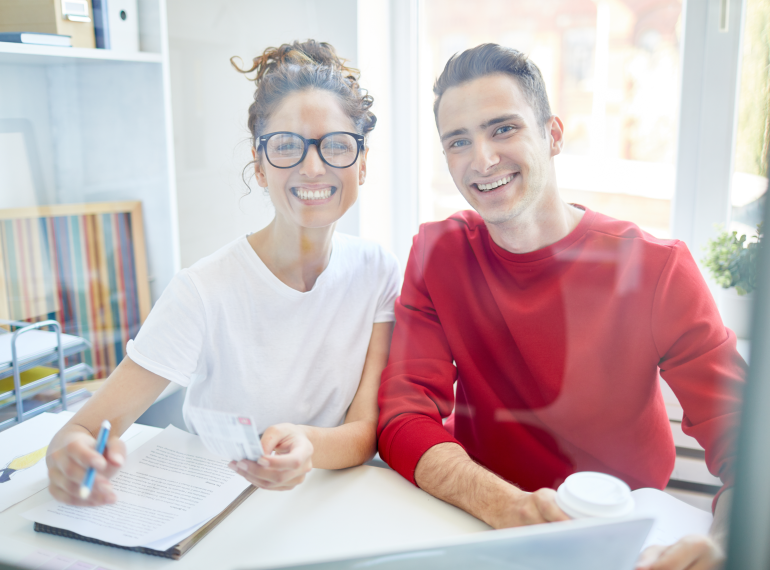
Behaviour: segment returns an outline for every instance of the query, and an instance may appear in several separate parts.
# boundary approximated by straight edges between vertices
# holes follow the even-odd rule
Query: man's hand
[[[256,462],[245,460],[230,462],[229,467],[241,475],[254,485],[261,488],[273,490],[289,490],[304,481],[306,475],[312,468],[313,446],[302,427],[287,423],[271,426],[264,432],[261,441],[265,455]]]
[[[653,545],[644,550],[637,563],[635,570],[717,570],[723,568],[725,560],[725,554],[721,546],[710,537],[699,535],[691,535],[683,538],[675,544],[668,546]]]
[[[504,528],[571,520],[556,504],[556,491],[549,488],[542,488],[532,493],[522,491],[505,512],[502,519],[497,522],[496,528]]]
[[[496,529],[509,527],[570,520],[555,503],[556,491],[544,488],[531,493],[523,491],[475,463],[458,444],[447,442],[432,447],[423,455],[416,467],[415,480],[419,487],[438,498],[462,509]]]

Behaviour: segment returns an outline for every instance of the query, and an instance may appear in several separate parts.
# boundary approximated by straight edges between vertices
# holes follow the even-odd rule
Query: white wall
[[[51,130],[51,119],[49,105],[49,86],[47,69],[40,66],[8,65],[0,64],[0,75],[2,82],[0,93],[0,159],[0,208],[21,208],[56,202],[54,142]],[[29,135],[33,138],[32,149],[24,148],[30,144]]]
[[[254,85],[231,67],[229,57],[238,55],[247,62],[270,46],[311,38],[332,43],[340,55],[358,65],[357,0],[284,0],[280,2],[261,0],[225,0],[214,2],[199,0],[168,0],[169,49],[182,268],[240,236],[260,229],[272,219],[273,209],[263,191],[252,180],[249,196],[241,178],[242,169],[251,160],[249,134],[246,126],[248,106],[253,99]],[[338,223],[338,230],[359,235],[359,209],[357,205]]]

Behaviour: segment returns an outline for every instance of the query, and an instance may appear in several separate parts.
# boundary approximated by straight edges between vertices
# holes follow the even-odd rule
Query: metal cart
[[[66,410],[68,400],[80,399],[86,390],[78,390],[68,395],[66,389],[67,382],[87,377],[93,373],[91,367],[81,362],[65,368],[65,358],[85,351],[91,348],[90,342],[78,336],[63,334],[59,322],[52,320],[31,323],[20,321],[0,320],[0,324],[8,326],[11,331],[0,328],[0,380],[13,376],[13,390],[0,392],[0,410],[15,404],[16,416],[0,422],[0,431],[58,406]],[[61,392],[61,397],[26,410],[24,402],[41,391],[55,386],[58,382]],[[56,363],[59,371],[21,386],[21,373],[52,362]],[[52,328],[54,331],[44,331],[43,328]]]

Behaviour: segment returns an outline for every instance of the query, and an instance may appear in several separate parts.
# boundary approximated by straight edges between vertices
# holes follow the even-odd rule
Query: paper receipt
[[[256,461],[264,454],[254,418],[246,416],[196,407],[191,407],[187,410],[188,418],[207,449],[212,453],[231,460],[246,459]]]

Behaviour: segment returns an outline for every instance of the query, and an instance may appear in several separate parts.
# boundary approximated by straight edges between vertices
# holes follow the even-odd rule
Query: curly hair
[[[294,92],[316,89],[329,91],[337,96],[344,111],[352,120],[358,133],[365,136],[374,129],[377,118],[370,110],[374,98],[358,85],[359,71],[346,65],[347,60],[340,58],[331,44],[310,39],[305,42],[295,41],[291,44],[284,44],[277,48],[267,48],[262,55],[254,58],[252,66],[247,69],[239,67],[234,60],[241,58],[231,57],[230,62],[242,74],[255,73],[254,78],[248,78],[256,84],[254,102],[249,106],[248,126],[252,139],[252,145],[256,147],[256,140],[263,132],[267,121],[285,97]]]

